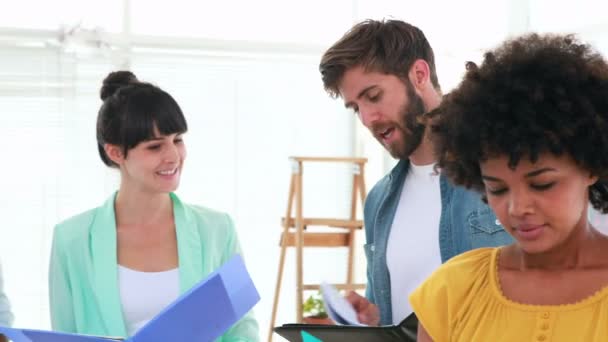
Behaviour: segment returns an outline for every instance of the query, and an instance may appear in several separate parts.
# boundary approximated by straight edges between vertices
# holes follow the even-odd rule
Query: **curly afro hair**
[[[570,155],[577,164],[600,179],[590,187],[589,198],[593,207],[608,214],[608,65],[600,54],[570,35],[546,35],[530,34],[506,42],[494,51],[487,52],[480,67],[469,61],[465,77],[456,90],[447,95],[435,115],[431,117],[433,137],[438,160],[437,167],[455,183],[484,193],[485,189],[481,177],[480,162],[496,156],[509,156],[509,166],[515,168],[521,158],[528,158],[534,163],[541,153],[551,153],[557,156],[564,154]]]

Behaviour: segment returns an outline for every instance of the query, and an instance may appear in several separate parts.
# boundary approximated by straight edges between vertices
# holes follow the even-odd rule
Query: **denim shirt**
[[[366,296],[370,301],[378,306],[380,311],[380,324],[384,325],[393,324],[392,315],[390,278],[386,260],[386,254],[387,242],[395,213],[409,167],[409,160],[402,160],[392,170],[376,184],[367,196],[364,209],[364,219],[366,238],[365,251],[367,262],[367,282]],[[494,214],[488,206],[483,203],[479,194],[461,187],[457,187],[449,183],[445,176],[440,175],[441,213],[439,228],[439,242],[442,263],[454,256],[475,248],[505,245],[510,243],[514,240],[502,227]],[[409,294],[403,294],[405,298]]]

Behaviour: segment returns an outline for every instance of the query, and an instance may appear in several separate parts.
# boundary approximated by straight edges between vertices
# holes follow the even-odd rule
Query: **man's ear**
[[[105,143],[107,144],[104,144],[104,148],[105,152],[109,159],[113,161],[116,164],[120,166],[124,161],[124,157],[121,146],[110,144]]]
[[[589,180],[589,186],[590,186],[598,182],[599,181],[599,177],[595,175],[591,174],[590,173]]]
[[[427,87],[430,82],[430,70],[429,66],[427,62],[421,59],[416,59],[412,65],[408,73],[408,77],[416,92],[420,96],[423,90]]]

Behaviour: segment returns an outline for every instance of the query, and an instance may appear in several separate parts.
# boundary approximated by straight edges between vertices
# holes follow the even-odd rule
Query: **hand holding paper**
[[[310,324],[284,324],[273,329],[278,334],[291,342],[341,342],[345,341],[354,342],[416,342],[417,319],[413,314],[404,319],[399,325],[377,326],[365,326],[357,317],[372,317],[370,321],[377,325],[379,320],[379,309],[365,298],[351,291],[347,298],[342,297],[333,286],[323,283],[321,289],[327,313],[338,325]],[[350,304],[354,301],[355,305]]]
[[[360,295],[354,291],[350,291],[344,298],[352,305],[354,309],[357,313],[357,317],[360,323],[370,326],[378,326],[380,322],[380,312],[377,306],[369,301],[366,297]]]
[[[320,287],[322,292],[323,298],[328,316],[338,324],[343,325],[348,325],[365,326],[365,324],[358,319],[358,313],[354,306],[342,296],[340,294],[334,287],[326,283],[322,283]],[[368,302],[371,305],[377,310],[374,305]]]

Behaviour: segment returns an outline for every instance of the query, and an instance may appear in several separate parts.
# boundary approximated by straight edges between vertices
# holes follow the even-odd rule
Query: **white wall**
[[[161,52],[134,52],[131,61],[132,69],[142,80],[151,81],[171,93],[180,104],[191,127],[185,138],[189,153],[179,193],[185,201],[229,212],[235,220],[250,271],[263,298],[256,310],[264,335],[268,325],[279,250],[280,218],[284,215],[291,168],[287,157],[293,155],[322,156],[349,156],[353,154],[353,115],[345,111],[341,103],[328,99],[317,75],[317,57],[284,55],[216,57],[212,56]],[[113,67],[103,58],[60,53],[45,49],[6,48],[1,65],[0,98],[0,141],[5,146],[6,168],[14,170],[0,181],[6,192],[1,208],[6,213],[0,248],[6,281],[6,289],[14,305],[17,326],[48,328],[46,272],[52,227],[58,221],[100,204],[118,185],[117,173],[103,166],[97,154],[95,138],[95,119],[100,103],[97,92],[103,78]],[[345,169],[329,165],[325,170],[315,167],[305,169],[305,213],[314,216],[347,216],[351,182]],[[335,269],[342,268],[344,253],[335,251],[320,259],[312,254],[305,274],[309,281],[327,280],[337,281]],[[295,310],[293,301],[294,275],[290,273],[294,263],[290,252],[278,322],[292,322]],[[315,265],[328,265],[317,271]]]

